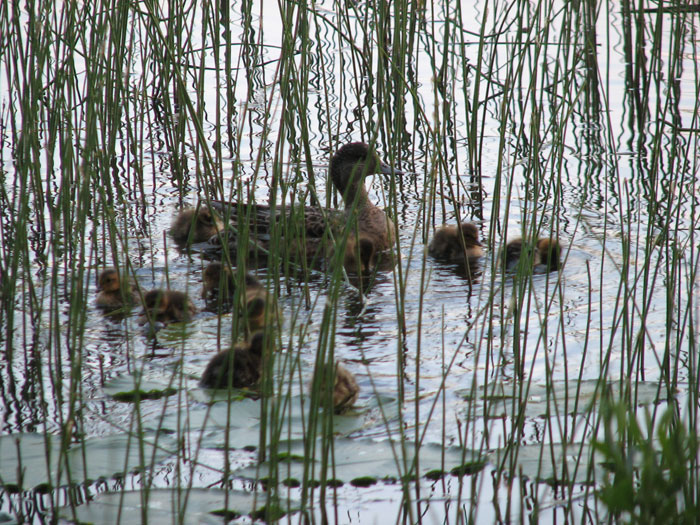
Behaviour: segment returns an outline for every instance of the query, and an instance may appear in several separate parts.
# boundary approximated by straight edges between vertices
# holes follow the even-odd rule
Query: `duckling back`
[[[335,377],[333,393],[333,404],[335,413],[339,414],[347,410],[354,405],[357,400],[359,393],[359,387],[353,374],[340,364],[336,364]]]
[[[170,230],[170,234],[179,245],[184,245],[190,242],[197,243],[207,241],[219,231],[223,230],[223,224],[221,220],[213,214],[207,206],[200,206],[198,209],[190,208],[183,210],[177,215],[172,224]]]
[[[476,261],[483,256],[483,252],[479,238],[478,228],[473,223],[465,222],[458,225],[446,225],[438,229],[435,234],[428,247],[428,253],[435,258],[454,263],[467,263]]]
[[[206,368],[200,381],[200,386],[207,388],[247,388],[255,386],[260,379],[262,371],[264,334],[259,331],[252,336],[250,341],[237,344],[233,348],[220,352],[211,359]]]
[[[249,332],[263,329],[272,322],[276,316],[275,308],[274,304],[267,291],[257,278],[250,274],[246,274],[245,279],[245,305],[246,327]]]
[[[529,241],[517,238],[511,241],[501,250],[500,260],[507,272],[515,271],[525,250],[532,250],[532,270],[541,272],[544,271],[548,272],[558,270],[560,267],[561,246],[557,240],[552,238],[540,238],[533,244]]]
[[[557,240],[552,238],[539,238],[536,244],[536,264],[543,265],[546,271],[549,272],[558,270],[561,266],[561,246]]]
[[[235,289],[235,284],[232,272],[229,267],[217,261],[215,261],[206,266],[202,274],[202,299],[209,300],[222,299],[223,303],[228,303],[233,297]]]
[[[142,324],[147,322],[150,316],[151,321],[168,323],[169,322],[180,322],[188,320],[196,312],[196,308],[191,302],[186,294],[178,291],[155,289],[148,292],[144,295],[144,312],[141,317]]]

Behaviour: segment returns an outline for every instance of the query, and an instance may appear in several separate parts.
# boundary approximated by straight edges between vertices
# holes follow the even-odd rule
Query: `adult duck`
[[[344,200],[344,210],[340,210],[313,206],[277,206],[274,215],[269,205],[262,205],[212,201],[211,205],[223,216],[229,216],[233,226],[238,228],[239,214],[249,226],[251,244],[244,248],[237,246],[237,238],[229,241],[229,251],[244,249],[249,252],[253,251],[263,243],[268,242],[272,223],[288,222],[295,239],[306,238],[305,244],[311,245],[313,239],[323,238],[329,229],[335,235],[341,235],[348,226],[352,225],[355,235],[370,241],[377,253],[391,248],[395,241],[394,224],[385,212],[371,201],[365,185],[365,177],[370,174],[402,174],[402,172],[393,168],[382,161],[374,149],[363,143],[355,142],[344,145],[331,156],[329,167],[330,180]],[[215,246],[221,243],[219,235],[209,241]]]

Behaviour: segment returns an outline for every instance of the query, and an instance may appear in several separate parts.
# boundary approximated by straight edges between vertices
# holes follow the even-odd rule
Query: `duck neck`
[[[351,209],[356,205],[359,210],[365,207],[370,203],[368,193],[363,182],[362,182],[347,188],[343,196],[346,210]]]
[[[363,163],[353,162],[345,162],[331,166],[332,178],[334,185],[343,198],[345,204],[345,208],[349,209],[356,205],[360,208],[364,208],[369,203],[369,199],[367,191],[365,187],[365,167]]]

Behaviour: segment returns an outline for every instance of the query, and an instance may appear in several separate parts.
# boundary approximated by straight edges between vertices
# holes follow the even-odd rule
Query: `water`
[[[165,51],[145,10],[129,12],[125,47],[107,40],[94,65],[78,51],[55,55],[41,71],[45,86],[60,67],[76,84],[59,85],[66,108],[38,110],[37,180],[26,188],[16,161],[22,129],[32,129],[19,116],[19,100],[37,98],[4,68],[0,77],[2,252],[0,264],[4,290],[12,277],[18,286],[13,299],[3,298],[2,435],[32,432],[64,433],[75,424],[74,443],[152,426],[167,414],[189,415],[206,405],[196,383],[211,355],[230,345],[234,315],[206,312],[200,296],[202,257],[179,250],[164,233],[181,205],[195,205],[216,184],[223,198],[308,202],[312,187],[324,205],[339,205],[326,179],[328,157],[337,144],[376,137],[380,153],[407,175],[369,180],[371,200],[392,208],[398,224],[399,260],[393,270],[380,273],[365,296],[345,285],[333,307],[335,315],[335,357],[355,373],[361,388],[361,423],[349,440],[414,438],[481,451],[489,462],[478,475],[421,484],[420,498],[429,504],[423,522],[460,522],[460,512],[486,522],[515,519],[521,514],[549,521],[583,519],[594,498],[582,483],[568,490],[537,482],[539,460],[516,469],[512,486],[500,474],[504,445],[534,446],[548,456],[551,444],[589,442],[597,433],[596,390],[586,393],[590,419],[568,410],[567,385],[607,377],[612,383],[630,380],[639,393],[666,381],[666,358],[680,405],[695,378],[692,341],[697,255],[693,233],[697,223],[697,15],[663,15],[657,56],[647,40],[644,64],[660,73],[636,80],[626,66],[625,27],[619,5],[603,5],[597,15],[594,62],[585,63],[584,34],[566,32],[568,4],[461,5],[461,30],[444,20],[458,17],[457,5],[431,4],[417,28],[412,64],[399,82],[386,79],[394,70],[379,67],[408,34],[392,34],[393,46],[380,47],[374,28],[375,6],[362,3],[340,6],[325,1],[309,11],[309,38],[303,47],[295,40],[281,65],[297,69],[280,82],[280,50],[288,27],[273,4],[231,9],[231,91],[226,91],[224,47],[216,50],[211,40],[225,37],[212,6],[190,6],[183,27],[158,23],[180,53],[177,70],[161,69],[157,53]],[[315,272],[308,283],[261,268],[258,275],[278,297],[282,318],[278,364],[282,376],[294,370],[293,395],[304,395],[312,376],[329,281]],[[123,319],[106,318],[94,305],[96,275],[102,267],[129,260],[143,289],[165,285],[188,292],[200,311],[185,327],[167,327],[155,336],[137,323],[137,311]],[[497,250],[507,239],[520,237],[533,222],[545,233],[554,230],[565,248],[565,264],[561,272],[535,275],[523,285],[519,324],[513,313],[515,284],[496,269]],[[200,430],[181,431],[188,451],[153,467],[153,481],[131,472],[124,481],[129,487],[222,486],[223,452],[197,444]],[[487,245],[480,276],[471,284],[457,269],[428,258],[424,246],[437,225],[456,222],[456,214],[477,224]],[[401,513],[401,484],[382,483],[375,490],[343,486],[336,507],[326,506],[338,522],[372,522]],[[177,387],[177,396],[133,404],[114,401],[104,389],[139,370],[147,381]],[[103,103],[84,100],[103,88],[87,75],[116,59],[118,49],[125,52],[121,74],[108,77],[124,83],[124,104],[116,118]],[[520,421],[511,396],[522,386],[532,389],[545,385],[555,394],[548,415],[531,411]],[[485,22],[484,77],[476,76],[481,21]],[[0,508],[14,516],[20,496],[4,495]],[[384,422],[373,398],[389,398],[390,418]],[[492,396],[496,417],[485,417],[483,385]],[[232,451],[233,465],[249,465],[251,452]],[[676,41],[683,46],[676,63],[666,50]],[[472,106],[477,77],[481,83],[478,109]],[[201,465],[184,468],[195,449]],[[179,94],[178,73],[192,106]],[[549,397],[541,392],[528,399],[533,405]],[[236,479],[234,488],[250,490],[252,484]],[[51,129],[49,119],[56,114],[64,124]],[[114,140],[114,157],[100,157]],[[0,62],[13,65],[12,54],[2,53]],[[28,31],[28,13],[21,13],[22,29]],[[25,195],[30,213],[22,223]],[[522,371],[513,351],[521,348]],[[59,129],[57,144],[48,130]],[[475,119],[479,135],[469,135]]]

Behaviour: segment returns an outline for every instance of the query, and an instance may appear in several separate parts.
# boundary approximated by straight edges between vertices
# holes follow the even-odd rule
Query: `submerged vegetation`
[[[300,522],[374,522],[378,516],[414,523],[663,521],[696,522],[700,490],[696,433],[700,390],[696,344],[700,150],[700,9],[682,2],[505,2],[397,1],[253,2],[37,2],[0,4],[0,519],[21,522],[218,522],[240,518]],[[341,145],[363,141],[386,162],[364,166],[369,194],[358,190],[356,171],[342,196],[329,179],[329,160]],[[259,327],[265,327],[264,345],[256,345],[250,382],[219,374],[213,384],[235,387],[209,391],[198,386],[210,360],[219,354],[229,366]],[[438,227],[473,222],[444,257],[429,257],[427,247]],[[360,217],[368,203],[379,205],[387,250],[338,208]],[[303,229],[310,207],[324,219],[315,245]],[[173,292],[182,293],[180,316],[157,319]],[[551,244],[521,241],[513,264],[505,264],[506,245],[516,239],[553,239]],[[202,289],[203,273],[212,256],[221,262],[216,279]],[[349,390],[339,403],[336,370]],[[261,232],[261,213],[272,219]]]

